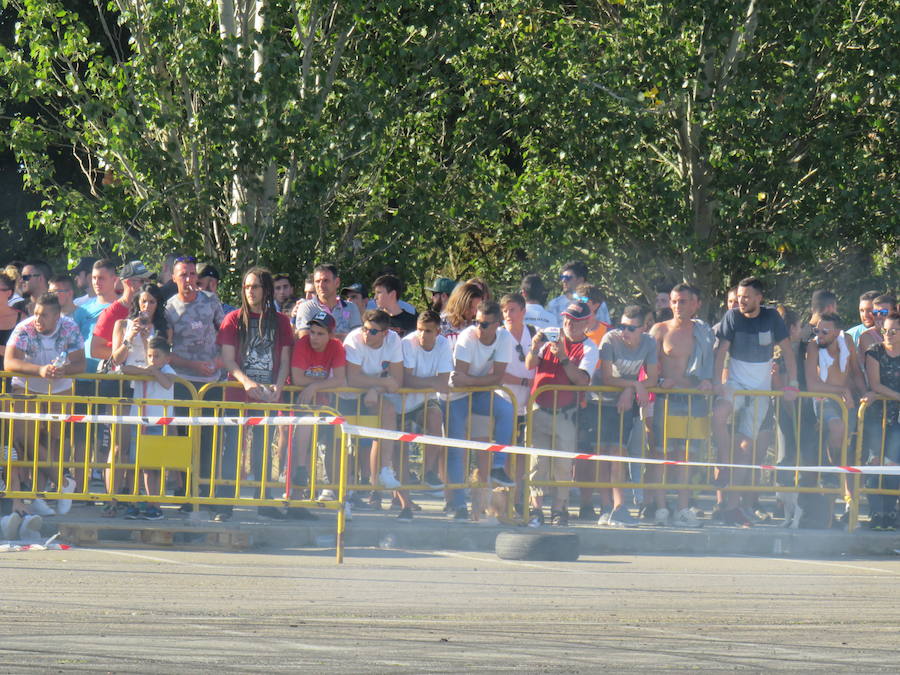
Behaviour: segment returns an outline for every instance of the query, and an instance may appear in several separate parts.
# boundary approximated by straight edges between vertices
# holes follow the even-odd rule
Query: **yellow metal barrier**
[[[726,418],[726,434],[719,447],[713,442],[716,432],[715,399],[711,391],[651,388],[656,400],[638,415],[632,415],[631,407],[619,414],[612,401],[622,390],[612,387],[543,386],[532,393],[528,406],[526,445],[588,453],[670,461],[789,466],[818,465],[847,466],[849,433],[847,408],[838,395],[800,392],[796,404],[785,402],[781,391],[734,391],[735,408]],[[853,489],[853,480],[845,481],[836,474],[828,474],[820,487],[817,474],[796,477],[789,472],[777,472],[758,469],[716,479],[713,468],[631,464],[630,479],[624,463],[577,460],[573,469],[571,460],[532,458],[532,475],[527,482],[525,491],[540,495],[549,488],[559,501],[568,501],[569,488],[582,488],[582,504],[590,504],[593,490],[644,489],[644,498],[664,503],[666,490],[678,491],[684,503],[693,491],[743,492],[812,492],[844,495],[850,505],[850,530],[856,525],[859,491]],[[820,409],[825,399],[837,406],[842,430],[838,443],[829,447],[829,432],[805,401]],[[575,404],[560,407],[557,400],[562,392],[574,392],[580,397]],[[565,427],[571,424],[567,418],[574,415],[579,432],[574,445]],[[535,471],[535,464],[547,464],[551,467]],[[597,403],[607,393],[607,405]],[[740,432],[756,429],[751,437]],[[613,503],[607,492],[604,503]],[[765,407],[754,400],[766,400]],[[792,430],[784,437],[783,428]],[[679,477],[669,480],[672,473]]]

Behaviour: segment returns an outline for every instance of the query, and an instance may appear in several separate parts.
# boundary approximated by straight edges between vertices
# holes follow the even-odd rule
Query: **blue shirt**
[[[98,295],[79,307],[86,312],[88,316],[88,320],[86,324],[88,328],[88,332],[85,338],[85,344],[86,366],[85,373],[96,373],[100,360],[90,357],[93,330],[98,320],[100,315],[111,303],[105,303]],[[81,323],[77,325],[82,329]]]

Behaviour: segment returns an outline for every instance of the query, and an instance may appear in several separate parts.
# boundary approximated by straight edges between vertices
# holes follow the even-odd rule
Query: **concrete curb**
[[[568,528],[543,528],[547,531],[567,531],[580,535],[580,551],[585,554],[734,555],[821,557],[892,555],[900,548],[900,532],[876,532],[861,530],[851,533],[835,530],[788,530],[768,524],[748,529],[709,525],[703,529],[683,530],[645,525],[632,529],[613,529],[579,524]],[[288,549],[309,547],[330,548],[335,545],[335,515],[319,512],[317,521],[271,521],[258,518],[255,514],[235,512],[235,522],[212,523],[199,514],[192,518],[169,517],[161,521],[130,521],[100,518],[81,509],[65,516],[45,518],[42,533],[48,537],[60,531],[63,540],[76,545],[114,545],[131,544],[149,548],[170,547],[237,550],[260,548]],[[402,523],[390,512],[357,514],[348,522],[345,543],[346,547],[376,547],[421,550],[446,550],[493,552],[497,534],[522,528],[453,522],[434,515],[417,515],[412,523]]]

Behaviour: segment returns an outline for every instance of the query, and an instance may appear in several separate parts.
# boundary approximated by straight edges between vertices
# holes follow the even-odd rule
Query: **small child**
[[[152,376],[153,380],[137,380],[132,382],[135,399],[153,399],[172,400],[175,372],[169,364],[171,348],[165,337],[157,335],[150,339],[147,345],[147,366],[129,365],[122,365],[123,374]],[[142,469],[145,490],[148,495],[159,494],[159,470]],[[143,405],[132,407],[131,414],[149,417],[162,417],[166,414],[163,405]],[[149,503],[141,509],[136,517],[147,520],[159,520],[164,517],[158,504]],[[145,426],[139,428],[139,433],[146,436],[163,436],[163,428],[159,426]],[[136,439],[132,441],[131,453],[134,460],[136,449]]]

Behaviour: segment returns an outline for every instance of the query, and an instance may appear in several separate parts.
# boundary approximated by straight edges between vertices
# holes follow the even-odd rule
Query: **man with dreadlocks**
[[[274,285],[271,273],[266,269],[254,266],[244,274],[241,290],[241,308],[226,314],[217,337],[217,342],[221,348],[221,357],[229,379],[239,382],[243,388],[231,387],[226,390],[225,401],[272,403],[280,401],[289,371],[293,338],[292,328],[288,317],[276,311],[274,303]],[[221,480],[235,480],[237,461],[238,428],[226,427],[218,465],[221,469]],[[266,430],[272,427],[254,426],[252,430],[252,469],[255,480],[264,482],[263,469],[263,453],[267,451]],[[214,508],[214,520],[225,521],[231,519],[231,506]],[[274,507],[259,507],[259,514],[282,519],[285,515]],[[215,491],[223,496],[235,493],[233,486],[219,485]],[[259,495],[268,497],[268,489]],[[270,469],[267,461],[265,471]]]

